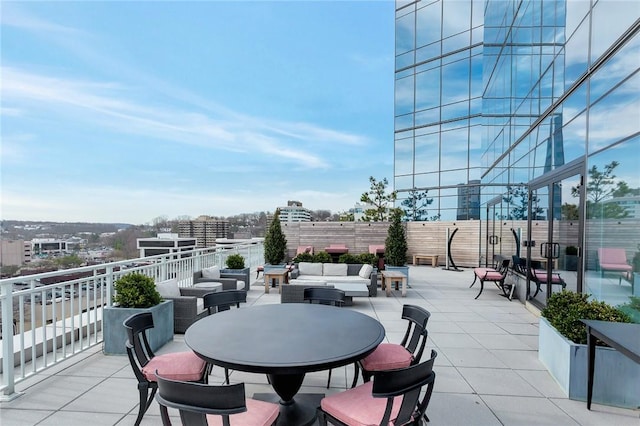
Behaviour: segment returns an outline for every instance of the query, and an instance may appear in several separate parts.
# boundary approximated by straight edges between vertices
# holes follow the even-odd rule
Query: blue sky
[[[70,2],[1,2],[1,219],[146,223],[161,215],[172,218],[205,214],[219,216],[273,210],[291,200],[301,201],[306,208],[344,211],[352,207],[369,187],[368,177],[393,179],[393,105],[394,5],[393,1],[251,2],[86,1]]]

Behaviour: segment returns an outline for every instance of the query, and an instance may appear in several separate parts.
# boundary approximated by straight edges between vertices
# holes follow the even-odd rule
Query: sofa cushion
[[[358,276],[365,279],[369,279],[373,271],[373,267],[371,265],[367,264],[363,264],[359,271]]]
[[[298,265],[300,275],[314,275],[323,276],[323,267],[322,263],[300,262]]]
[[[347,263],[340,263],[336,264],[332,263],[323,263],[322,265],[323,271],[322,275],[327,276],[347,276]]]
[[[295,279],[298,281],[318,281],[325,282],[327,281],[326,277],[325,277],[321,275],[300,275]],[[290,280],[291,283],[294,280]]]
[[[216,280],[220,279],[220,270],[219,266],[211,266],[213,267],[203,269],[202,272],[202,277],[208,279]]]
[[[163,281],[156,283],[156,288],[160,294],[161,298],[173,298],[181,296],[177,280],[175,279],[171,279]]]

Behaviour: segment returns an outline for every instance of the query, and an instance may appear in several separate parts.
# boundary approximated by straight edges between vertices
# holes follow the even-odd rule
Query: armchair
[[[193,283],[195,287],[198,283],[209,282],[218,282],[222,284],[222,290],[243,290],[238,287],[238,280],[243,276],[233,273],[223,273],[218,266],[214,266],[193,273]],[[246,281],[243,289],[246,291],[248,283]]]
[[[196,321],[208,315],[208,312],[204,307],[203,298],[205,294],[220,291],[222,285],[210,282],[211,286],[202,288],[186,287],[180,288],[176,280],[172,279],[156,283],[156,288],[164,300],[172,300],[174,307],[174,333],[184,334],[187,328]]]

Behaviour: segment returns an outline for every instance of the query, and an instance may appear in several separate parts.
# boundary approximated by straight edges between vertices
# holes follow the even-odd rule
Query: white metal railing
[[[102,344],[102,307],[112,305],[113,284],[120,276],[133,272],[139,272],[158,281],[176,277],[180,286],[192,286],[193,272],[215,265],[223,267],[228,256],[233,253],[240,253],[245,259],[245,265],[253,270],[264,262],[264,248],[261,241],[251,242],[142,258],[0,280],[0,346],[1,362],[0,401],[16,397],[15,384],[93,346]]]

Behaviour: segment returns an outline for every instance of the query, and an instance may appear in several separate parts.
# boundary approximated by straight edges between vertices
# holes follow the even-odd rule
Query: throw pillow
[[[340,263],[336,264],[330,263],[323,263],[323,276],[347,276],[348,265],[345,263]]]
[[[373,268],[371,265],[367,264],[363,264],[358,274],[361,278],[368,279],[369,279],[372,272],[373,272]]]
[[[177,280],[175,279],[170,279],[156,283],[156,288],[163,299],[164,298],[169,298],[180,297],[180,292]]]
[[[298,265],[300,275],[307,275],[322,276],[322,263],[300,262]]]
[[[220,279],[220,270],[219,266],[211,266],[213,267],[203,269],[202,272],[202,277],[208,279],[216,280]]]

